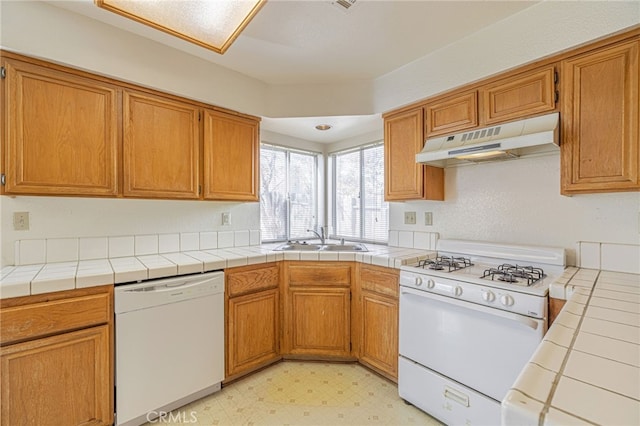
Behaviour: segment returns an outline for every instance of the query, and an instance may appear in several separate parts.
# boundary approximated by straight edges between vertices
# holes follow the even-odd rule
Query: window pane
[[[282,240],[287,238],[287,219],[288,215],[287,208],[286,152],[281,150],[276,150],[262,147],[261,152],[261,179],[260,202],[262,239],[267,240]]]
[[[384,156],[383,145],[373,147],[363,150],[363,167],[364,199],[363,232],[364,230],[363,239],[374,241],[387,241],[388,237],[388,204],[384,200]]]
[[[316,157],[312,155],[290,152],[290,188],[289,192],[290,200],[290,228],[289,239],[302,239],[309,235],[306,229],[314,229],[316,221]]]
[[[360,220],[360,151],[356,151],[350,153],[335,155],[335,162],[336,190],[335,197],[335,231],[338,236],[361,239]]]

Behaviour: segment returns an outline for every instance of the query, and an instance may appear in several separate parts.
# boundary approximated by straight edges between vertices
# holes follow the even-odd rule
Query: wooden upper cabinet
[[[419,199],[444,200],[444,174],[443,169],[427,166],[416,163],[415,155],[422,150],[424,142],[424,112],[422,106],[384,117],[384,133],[385,201],[398,201]]]
[[[563,194],[588,192],[627,191],[640,190],[639,167],[639,92],[640,76],[639,61],[640,41],[636,39],[601,48],[564,61],[561,65],[561,94],[562,138],[561,151],[562,183],[561,190]]]
[[[503,79],[488,85],[481,87],[482,113],[484,124],[489,124],[522,118],[526,116],[552,111],[556,108],[554,83],[555,79],[555,67],[551,65],[534,71]]]
[[[126,90],[123,97],[123,148],[124,196],[152,198],[175,198],[194,199],[198,198],[199,166],[199,132],[198,107],[171,99],[139,92]]]
[[[478,101],[477,90],[457,94],[425,104],[426,137],[429,138],[438,135],[454,133],[478,126]]]
[[[13,194],[113,196],[118,192],[118,160],[119,146],[117,87],[108,84],[45,67],[11,59],[3,58],[2,65],[6,70],[4,105],[6,172],[5,193]]]
[[[258,201],[259,171],[259,120],[212,110],[205,110],[204,119],[204,198],[217,200]]]

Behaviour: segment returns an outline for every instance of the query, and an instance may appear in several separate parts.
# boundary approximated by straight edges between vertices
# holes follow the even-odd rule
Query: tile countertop
[[[502,425],[575,425],[579,424],[640,425],[640,275],[587,269],[567,268],[564,274],[550,290],[550,296],[568,300],[540,345],[502,402]]]
[[[394,247],[370,244],[364,244],[369,251],[364,253],[340,252],[273,251],[279,244],[264,244],[257,246],[251,246],[222,249],[183,252],[137,256],[18,266],[5,266],[0,271],[0,298],[7,298],[32,295],[109,284],[115,284],[230,268],[240,266],[285,260],[354,261],[399,269],[401,265],[415,263],[419,260],[436,256],[435,251]]]

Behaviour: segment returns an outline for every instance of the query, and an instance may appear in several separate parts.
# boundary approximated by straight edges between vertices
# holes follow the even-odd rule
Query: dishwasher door
[[[115,334],[116,356],[115,370],[116,392],[116,425],[140,425],[160,415],[218,390],[224,377],[224,272],[214,272],[199,275],[158,280],[115,287]]]

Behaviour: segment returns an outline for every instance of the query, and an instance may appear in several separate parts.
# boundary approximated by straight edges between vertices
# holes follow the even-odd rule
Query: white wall
[[[573,251],[577,240],[636,244],[640,244],[640,195],[636,193],[591,194],[568,197],[560,195],[560,165],[559,154],[474,165],[445,168],[445,202],[417,201],[391,204],[391,219],[390,228],[396,230],[439,232],[442,238],[457,238],[526,244],[560,246]],[[417,225],[403,225],[404,211],[417,211]],[[424,226],[424,214],[428,211],[433,212],[433,226]]]

